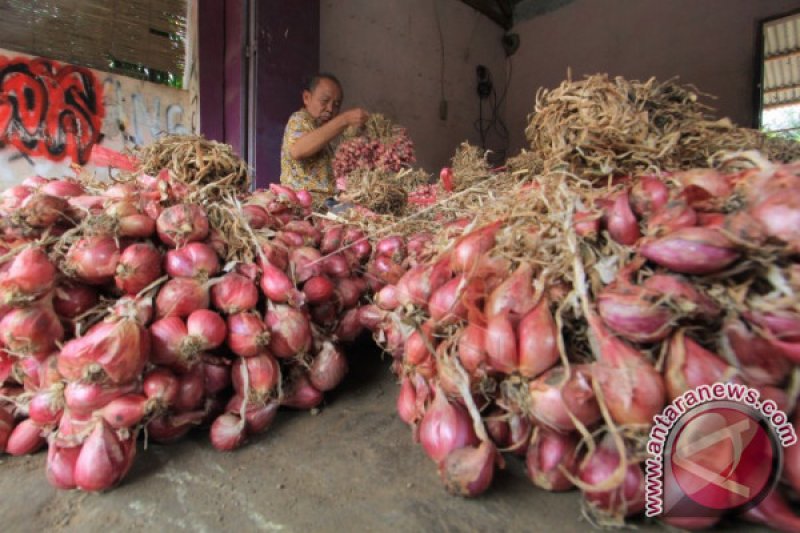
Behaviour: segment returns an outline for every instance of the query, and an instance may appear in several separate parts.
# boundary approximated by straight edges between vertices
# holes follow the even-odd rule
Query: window
[[[185,59],[186,0],[0,0],[0,48],[156,82],[181,88]]]
[[[800,141],[800,12],[791,15],[767,21],[762,24],[762,53],[761,60],[762,72],[760,106],[760,126],[763,131],[776,135]]]

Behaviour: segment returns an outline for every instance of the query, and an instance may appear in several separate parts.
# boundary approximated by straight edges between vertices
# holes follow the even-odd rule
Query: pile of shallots
[[[380,240],[367,271],[378,278],[374,307],[364,308],[363,323],[392,357],[401,384],[396,408],[439,471],[449,492],[474,497],[489,488],[495,468],[504,466],[502,452],[523,457],[531,482],[548,491],[564,491],[578,486],[588,515],[601,524],[617,524],[644,511],[644,448],[654,416],[679,395],[702,384],[733,381],[755,388],[793,418],[795,429],[800,431],[800,411],[796,411],[800,332],[800,166],[763,165],[735,173],[702,168],[668,175],[618,179],[609,185],[571,190],[572,223],[563,224],[565,210],[542,211],[528,222],[519,214],[492,222],[478,214],[475,222],[450,224],[454,237],[438,253],[420,246],[418,236]],[[787,449],[780,486],[764,502],[743,514],[744,519],[789,531],[800,527],[786,500],[800,496],[800,444]],[[568,269],[547,253],[546,241],[571,254]],[[720,518],[695,518],[674,524],[691,529],[713,526]],[[541,195],[550,194],[545,182],[532,188]],[[519,253],[521,242],[541,243]],[[524,202],[524,197],[514,195],[509,205]],[[565,206],[552,198],[545,205]]]
[[[358,273],[372,251],[361,230],[339,225],[311,224],[310,195],[277,186],[257,192],[231,191],[232,202],[185,202],[187,197],[202,198],[194,189],[163,172],[108,186],[85,185],[77,181],[33,178],[0,194],[2,234],[0,272],[0,450],[15,455],[33,453],[47,444],[47,478],[57,488],[99,491],[116,485],[133,463],[139,434],[159,443],[173,442],[197,426],[209,427],[211,443],[220,450],[233,450],[272,424],[279,406],[310,410],[321,403],[324,392],[336,387],[348,371],[340,341],[353,340],[361,330],[358,311],[368,283]],[[239,229],[223,234],[215,225]],[[229,249],[238,237],[238,256]]]
[[[391,137],[382,138],[365,135],[353,137],[343,141],[338,146],[332,164],[335,178],[343,183],[350,174],[358,170],[381,170],[395,173],[412,165],[415,161],[413,142],[407,134],[404,129],[396,129]]]

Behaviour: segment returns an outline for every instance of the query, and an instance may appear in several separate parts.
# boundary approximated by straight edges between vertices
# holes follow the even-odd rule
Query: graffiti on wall
[[[67,157],[80,164],[87,164],[93,145],[100,140],[103,112],[101,87],[92,70],[38,58],[11,58],[0,56],[0,142],[2,146],[9,145],[27,155],[59,161]]]
[[[57,177],[74,174],[76,164],[100,177],[108,176],[108,150],[92,150],[97,146],[117,152],[151,143],[161,135],[191,133],[193,112],[189,92],[132,78],[24,55],[0,48],[0,190],[20,182],[31,175]]]

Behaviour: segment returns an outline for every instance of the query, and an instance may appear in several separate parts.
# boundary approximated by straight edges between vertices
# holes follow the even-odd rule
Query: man
[[[316,205],[335,195],[335,182],[331,163],[335,149],[331,142],[349,126],[362,127],[368,118],[368,113],[360,108],[354,108],[338,114],[343,96],[341,85],[335,76],[325,73],[320,73],[312,78],[307,89],[302,92],[303,108],[291,115],[285,129],[281,153],[281,183],[295,189],[306,189],[311,192]]]

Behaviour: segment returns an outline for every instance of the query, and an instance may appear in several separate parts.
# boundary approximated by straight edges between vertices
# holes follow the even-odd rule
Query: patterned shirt
[[[289,149],[299,138],[317,127],[315,121],[305,108],[291,114],[285,129],[281,151],[281,183],[295,189],[306,189],[310,191],[316,202],[335,195],[335,181],[333,176],[332,163],[335,148],[332,142],[312,156],[302,159],[295,159],[290,156]]]

